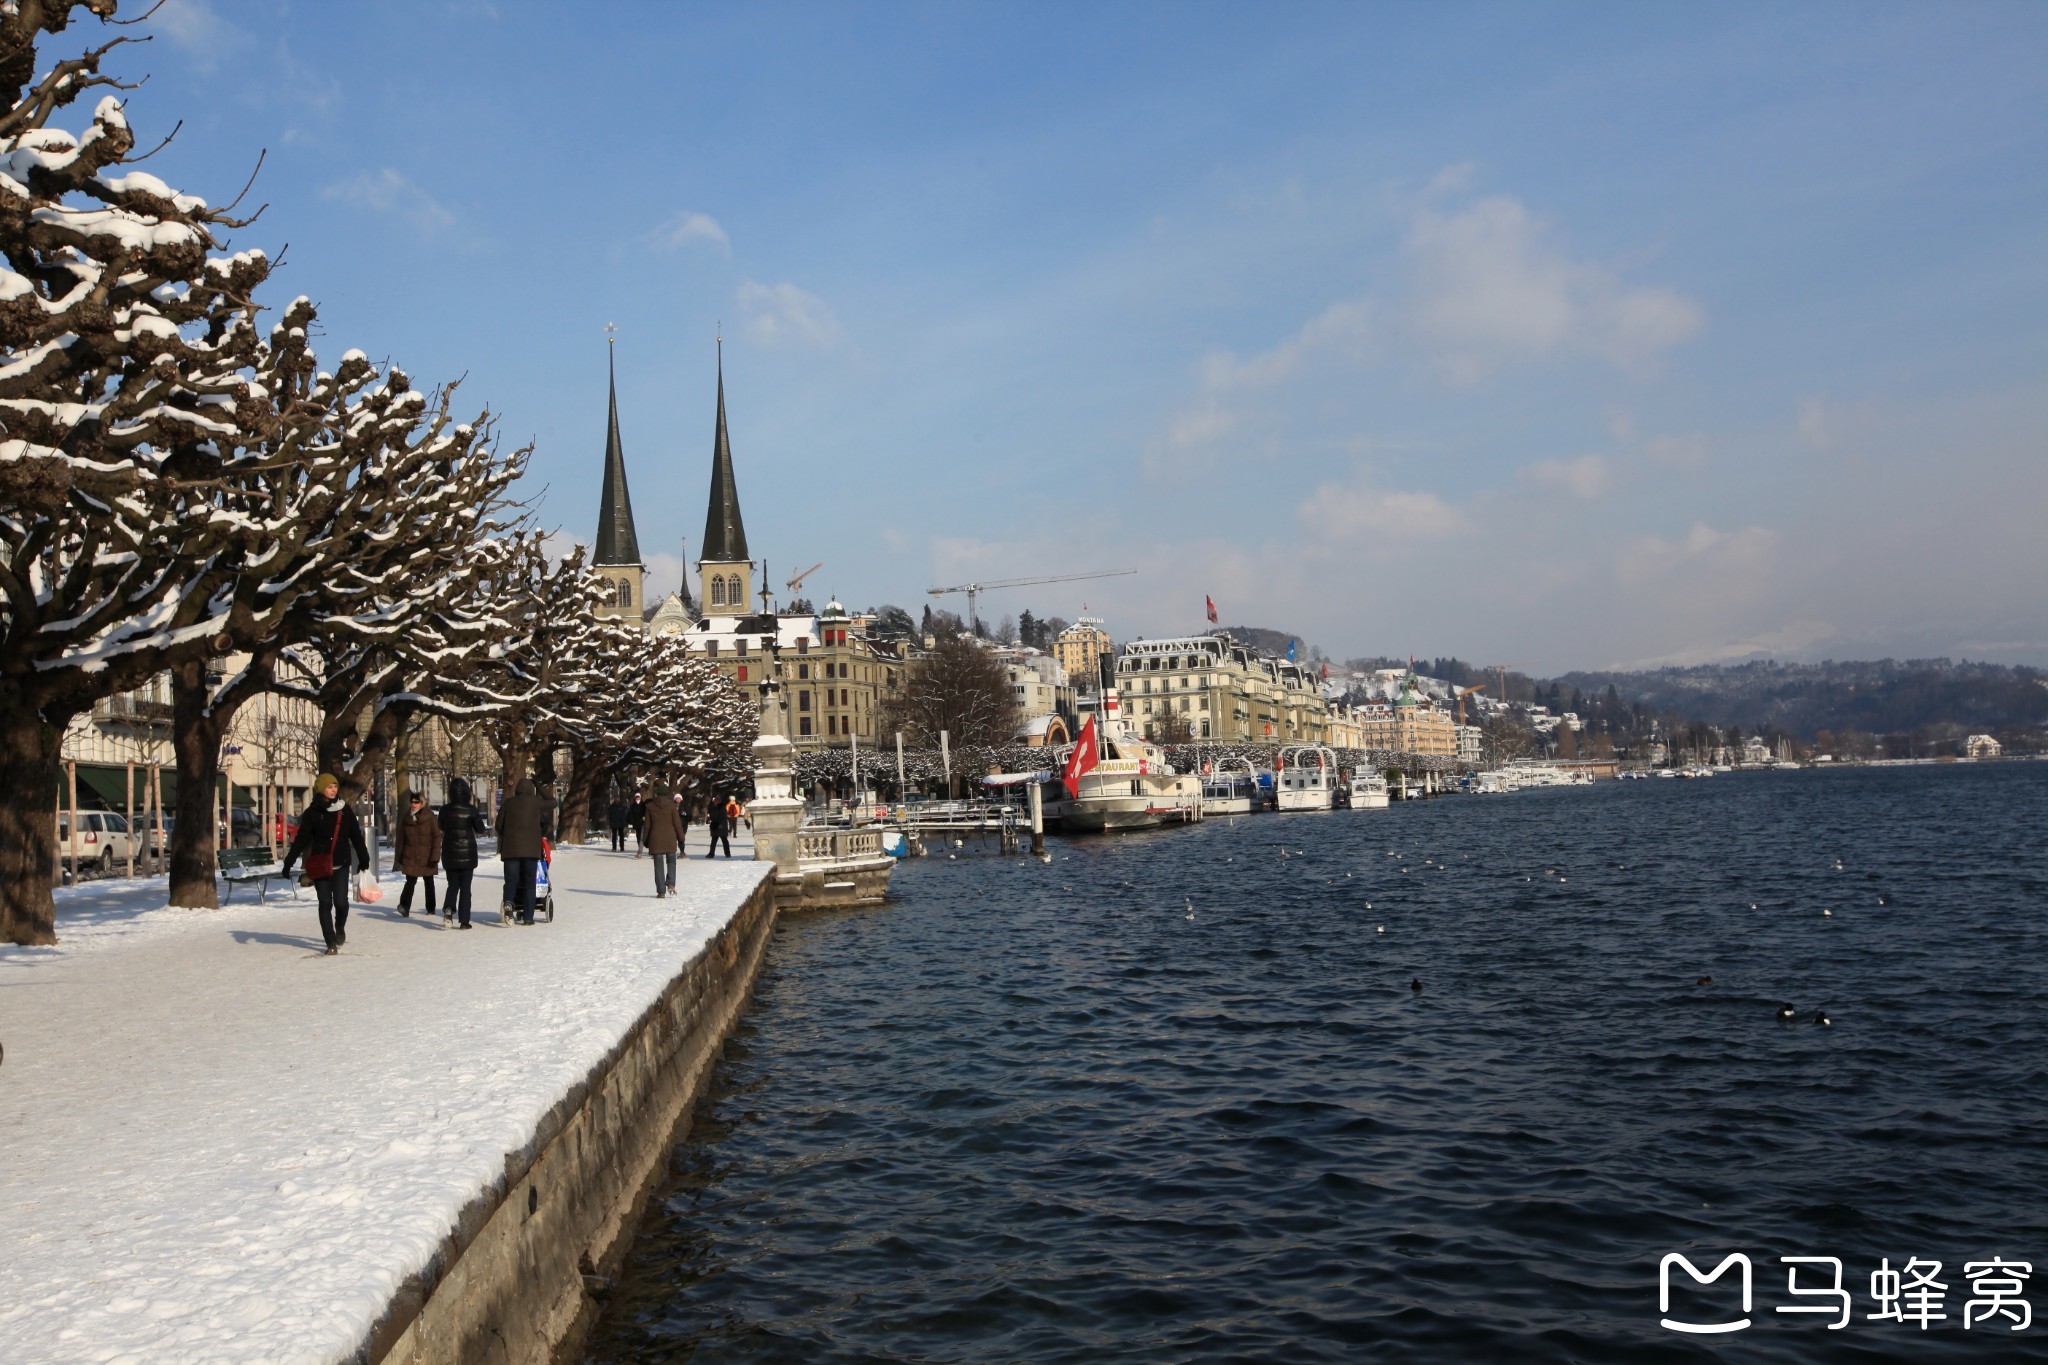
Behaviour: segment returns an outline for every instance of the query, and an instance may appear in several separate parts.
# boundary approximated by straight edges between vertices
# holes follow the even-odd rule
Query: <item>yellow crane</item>
[[[965,593],[968,599],[968,615],[967,626],[970,631],[976,630],[976,602],[979,594],[990,590],[1050,583],[1076,581],[1135,574],[1135,569],[1118,570],[1010,579],[970,583],[947,587],[935,587],[928,590],[928,595],[935,597],[956,593]]]
[[[1465,724],[1465,717],[1464,698],[1468,695],[1485,689],[1486,684],[1478,684],[1457,691],[1455,696],[1457,724],[1461,726]]]
[[[1523,668],[1535,666],[1536,661],[1529,661],[1521,663],[1487,665],[1484,671],[1494,671],[1500,674],[1500,689],[1497,699],[1504,703],[1508,701],[1506,678],[1508,670],[1516,668]]]
[[[821,561],[791,578],[786,582],[786,587],[791,598],[796,596],[803,581],[823,566]]]

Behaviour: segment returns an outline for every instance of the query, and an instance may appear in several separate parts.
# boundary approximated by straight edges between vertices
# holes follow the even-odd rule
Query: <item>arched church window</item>
[[[728,603],[735,605],[744,605],[746,600],[741,579],[736,573],[728,577],[727,583]]]
[[[617,605],[622,608],[629,608],[633,606],[631,581],[623,578],[617,582]]]
[[[725,595],[724,580],[722,576],[713,575],[710,585],[710,604],[716,606],[721,606],[725,604]]]

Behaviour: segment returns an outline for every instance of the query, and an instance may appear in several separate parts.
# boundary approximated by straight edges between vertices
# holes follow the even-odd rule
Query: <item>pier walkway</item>
[[[554,1213],[531,1186],[554,1133],[581,1122],[577,1108],[629,1060],[640,1091],[665,1080],[634,1057],[691,1038],[725,1027],[752,978],[746,948],[773,923],[761,885],[772,870],[735,842],[733,861],[687,860],[675,899],[655,900],[649,861],[594,846],[557,852],[555,922],[500,928],[498,863],[479,868],[473,931],[395,914],[399,881],[386,877],[382,903],[353,906],[342,954],[323,956],[311,891],[204,912],[163,908],[163,882],[97,882],[59,892],[58,947],[0,947],[0,1130],[8,1134],[0,1195],[0,1361],[208,1362],[436,1358],[421,1306],[461,1261],[464,1294],[484,1294],[472,1256],[509,1200],[567,1227],[582,1210]],[[519,1259],[522,1291],[533,1295],[549,1249],[521,1245],[502,1254]],[[673,1003],[679,984],[709,972],[718,1010]],[[573,1317],[574,1251],[566,1291],[549,1290]],[[647,1024],[657,1002],[681,1022]],[[622,1139],[577,1128],[577,1144]],[[737,945],[743,908],[753,937]]]

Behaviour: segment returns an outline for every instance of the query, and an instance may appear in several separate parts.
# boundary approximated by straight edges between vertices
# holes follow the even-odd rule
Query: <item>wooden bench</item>
[[[259,900],[267,900],[267,881],[281,878],[280,865],[272,858],[269,848],[259,848],[221,850],[217,856],[219,875],[229,884],[228,899],[231,899],[234,885],[254,883],[258,886]]]

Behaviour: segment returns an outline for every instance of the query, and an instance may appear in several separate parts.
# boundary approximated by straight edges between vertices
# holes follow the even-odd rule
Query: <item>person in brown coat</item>
[[[513,922],[524,925],[534,924],[536,881],[547,835],[546,805],[538,794],[532,778],[522,778],[516,785],[514,793],[504,801],[499,812],[498,833],[498,850],[505,872],[507,900]]]
[[[435,878],[438,874],[441,854],[441,830],[438,820],[420,792],[410,792],[406,798],[406,812],[397,826],[394,837],[394,862],[406,879],[397,908],[402,917],[410,917],[415,882],[424,880],[425,912],[431,916],[436,910]]]
[[[666,785],[656,785],[646,805],[640,832],[640,843],[652,856],[657,899],[675,891],[678,857],[685,831],[681,818]]]

